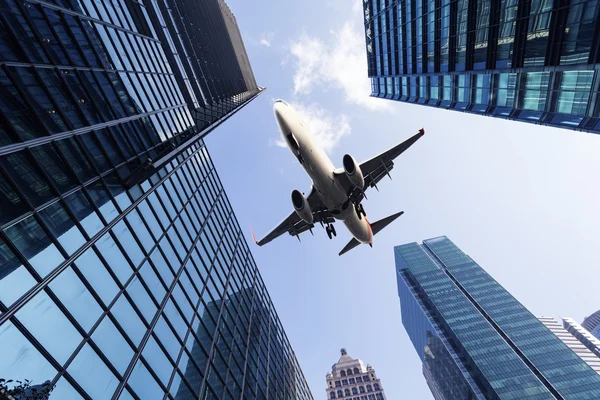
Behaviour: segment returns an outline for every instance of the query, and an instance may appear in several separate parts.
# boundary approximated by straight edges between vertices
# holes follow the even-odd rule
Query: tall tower
[[[465,399],[581,399],[600,398],[600,376],[474,261],[445,236],[423,241],[421,245],[412,243],[395,247],[396,269],[403,324],[423,364],[424,375],[436,400]]]
[[[263,91],[256,84],[234,16],[222,0],[103,0],[91,1],[1,0],[0,27],[0,290],[0,378],[55,384],[52,399],[111,399],[286,398],[313,399],[202,138]]]
[[[541,322],[593,369],[600,375],[600,342],[572,319],[566,318],[562,320],[562,324],[553,317],[537,317]]]
[[[581,325],[597,338],[600,339],[600,310],[599,310],[594,313],[586,318],[584,320]]]
[[[600,133],[600,102],[597,95],[599,86],[598,67],[600,60],[600,35],[599,3],[593,0],[364,0],[364,19],[367,53],[368,73],[372,84],[371,96],[434,107],[533,123]]]
[[[326,377],[327,381],[327,399],[334,399],[365,400],[386,400],[384,392],[379,378],[377,378],[374,368],[370,365],[365,366],[362,360],[352,358],[347,354],[346,349],[342,348],[340,360],[332,366],[332,370],[328,372]]]

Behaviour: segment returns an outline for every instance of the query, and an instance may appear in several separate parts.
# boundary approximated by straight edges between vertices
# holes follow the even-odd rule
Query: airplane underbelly
[[[354,217],[350,216],[343,221],[347,228],[356,239],[363,244],[367,244],[372,242],[372,238],[371,229],[366,219],[366,218],[359,219],[354,212]]]

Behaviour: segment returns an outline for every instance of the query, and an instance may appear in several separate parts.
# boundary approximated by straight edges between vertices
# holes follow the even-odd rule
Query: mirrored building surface
[[[600,376],[496,281],[445,236],[423,241],[421,245],[412,243],[395,247],[396,269],[403,324],[423,364],[423,373],[436,400],[465,399],[590,399],[600,397]]]
[[[205,146],[202,137],[260,94],[234,16],[222,0],[191,1],[183,0],[66,0],[30,1],[0,0],[0,285],[0,377],[56,385],[49,399],[240,399],[312,398],[297,362]]]
[[[585,318],[581,325],[597,338],[600,339],[600,310],[597,311],[591,315]]]
[[[440,108],[592,132],[600,133],[600,103],[597,99],[600,83],[597,70],[600,59],[600,25],[598,0],[363,0],[369,78],[372,84],[372,96]]]

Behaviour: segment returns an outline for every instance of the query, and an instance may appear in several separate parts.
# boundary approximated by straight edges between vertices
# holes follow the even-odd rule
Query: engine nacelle
[[[363,189],[364,187],[364,178],[360,167],[354,158],[347,153],[343,158],[343,167],[348,178],[353,185],[358,188]]]
[[[293,190],[291,196],[292,201],[294,209],[298,216],[304,221],[309,224],[313,224],[313,218],[312,211],[306,199],[302,194],[302,193],[297,190]]]

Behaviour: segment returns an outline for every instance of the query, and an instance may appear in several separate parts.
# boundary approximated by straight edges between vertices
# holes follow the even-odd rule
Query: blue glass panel
[[[160,304],[166,293],[163,285],[154,271],[151,265],[146,261],[143,265],[140,270],[140,274],[150,291],[150,293],[156,300]]]
[[[15,315],[57,361],[64,364],[79,344],[83,338],[62,312],[48,296],[45,292],[40,292],[23,306]]]
[[[120,221],[113,229],[113,232],[118,239],[121,243],[123,247],[127,251],[128,255],[132,261],[134,266],[137,267],[143,258],[144,256],[139,246],[135,240],[131,233],[127,227],[124,221]]]
[[[104,301],[105,305],[109,305],[117,294],[119,290],[114,280],[106,269],[104,265],[96,255],[93,249],[90,248],[74,262],[75,263],[96,292],[101,298]]]
[[[83,397],[71,386],[67,380],[63,377],[64,378],[60,378],[50,394],[49,399],[52,400],[74,400],[83,399]]]
[[[174,368],[172,364],[165,355],[156,342],[153,337],[150,337],[146,345],[142,354],[144,358],[162,382],[163,384],[167,385],[171,377]]]
[[[42,383],[52,379],[56,376],[56,371],[50,364],[35,348],[18,330],[10,321],[0,326],[0,342],[2,345],[2,355],[0,358],[0,375],[6,379],[21,380],[28,379],[36,383]]]
[[[0,300],[8,307],[28,290],[35,285],[36,281],[5,243],[4,241],[0,240]]]
[[[83,284],[79,278],[71,268],[68,268],[49,284],[49,286],[62,303],[77,320],[80,325],[87,331],[89,331],[101,315],[102,311],[101,307],[93,297],[89,291]]]
[[[139,344],[146,331],[146,328],[125,296],[121,295],[120,297],[111,309],[111,311],[119,323],[136,346]]]
[[[131,297],[132,301],[139,309],[146,320],[147,323],[150,323],[154,317],[157,311],[157,308],[146,290],[141,283],[138,277],[136,276],[127,287],[127,291]]]
[[[97,241],[96,245],[100,253],[104,258],[121,283],[125,284],[127,280],[132,276],[133,270],[121,251],[109,233],[107,233]]]
[[[158,338],[166,349],[172,359],[177,359],[179,353],[182,346],[166,322],[166,321],[162,315],[158,321],[155,328],[155,333],[158,337]]]
[[[90,204],[81,191],[79,191],[71,195],[64,199],[69,208],[89,236],[92,237],[102,229],[104,225]]]
[[[94,399],[110,399],[118,385],[118,380],[96,353],[89,344],[85,344],[79,353],[70,365],[68,371],[77,381],[86,392]]]
[[[92,336],[92,338],[99,348],[118,371],[122,374],[124,373],[133,355],[133,351],[127,342],[109,318],[105,317]]]
[[[128,381],[132,388],[141,399],[148,400],[162,400],[164,392],[160,387],[156,381],[151,375],[141,361],[139,360],[134,369]]]

